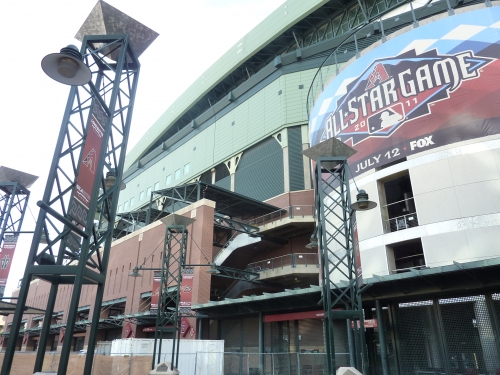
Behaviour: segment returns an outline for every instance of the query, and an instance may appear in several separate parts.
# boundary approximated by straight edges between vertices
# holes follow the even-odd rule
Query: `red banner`
[[[188,268],[183,271],[182,276],[180,296],[180,301],[179,305],[182,309],[182,307],[191,307],[192,301],[193,272],[193,268]]]
[[[187,318],[183,317],[181,320],[181,328],[180,333],[182,337],[185,337],[191,327]]]
[[[378,324],[377,319],[365,319],[364,322],[364,327],[365,329],[370,328],[378,328]],[[351,321],[351,328],[355,329],[354,328],[354,323],[355,322]],[[357,324],[359,330],[360,327],[360,322],[358,319]]]
[[[69,212],[72,218],[85,227],[90,205],[96,174],[102,173],[97,170],[104,134],[104,126],[107,122],[107,114],[96,101],[93,106],[93,110],[90,116],[89,123],[87,127],[87,134],[80,164],[76,183],[76,187],[73,193],[73,200]]]
[[[152,292],[150,308],[150,310],[155,310],[155,312],[158,308],[159,300],[159,291],[161,280],[161,271],[154,271],[153,281]]]
[[[357,280],[357,284],[360,288],[363,284],[362,269],[360,251],[359,246],[358,231],[356,218],[356,214],[355,211],[352,215],[353,229],[353,247],[354,255],[356,262],[356,271],[358,279]]]
[[[0,296],[3,297],[5,289],[13,258],[17,243],[18,236],[5,236],[4,242],[1,250],[0,257]]]

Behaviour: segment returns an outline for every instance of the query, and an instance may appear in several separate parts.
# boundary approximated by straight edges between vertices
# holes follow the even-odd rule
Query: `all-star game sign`
[[[359,151],[349,159],[352,173],[356,175],[415,153],[456,142],[500,133],[500,68],[500,9],[494,7],[445,18],[407,32],[379,46],[351,63],[331,82],[318,99],[310,117],[311,146],[334,136]]]

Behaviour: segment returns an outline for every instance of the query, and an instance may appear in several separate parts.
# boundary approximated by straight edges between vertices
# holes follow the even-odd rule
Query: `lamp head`
[[[75,45],[69,45],[61,49],[60,53],[50,54],[44,57],[41,63],[42,68],[47,75],[53,79],[61,83],[74,86],[80,86],[88,83],[91,79],[91,71],[83,62],[83,58]]]
[[[309,249],[317,249],[318,247],[318,241],[316,237],[315,236],[311,236],[310,241],[305,247]]]
[[[49,253],[45,252],[35,261],[40,265],[55,265],[56,263],[54,255],[53,255]]]
[[[370,201],[368,195],[365,190],[361,189],[356,196],[357,200],[355,203],[351,204],[351,209],[358,211],[366,211],[374,208],[378,205],[377,204],[376,202]]]
[[[39,243],[42,244],[48,244],[48,240],[46,235],[44,234],[46,233],[42,233],[40,237]]]
[[[217,265],[214,263],[213,262],[210,266],[210,269],[206,271],[211,275],[215,275],[220,274],[220,272],[217,268]]]
[[[128,275],[131,277],[142,277],[142,275],[138,272],[139,270],[137,266],[136,265],[133,269],[133,271]]]
[[[114,171],[115,170],[111,170],[106,173],[105,184],[106,189],[110,189],[115,183],[116,179],[116,175]],[[126,188],[126,184],[122,182],[121,181],[120,190],[124,190]]]

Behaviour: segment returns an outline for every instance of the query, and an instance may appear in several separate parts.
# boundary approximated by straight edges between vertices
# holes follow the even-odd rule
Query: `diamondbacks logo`
[[[434,50],[417,55],[414,49],[396,57],[386,58],[375,61],[356,79],[347,85],[347,92],[337,102],[336,109],[325,117],[324,130],[320,141],[335,137],[344,142],[351,139],[354,146],[369,137],[388,137],[404,124],[431,113],[431,103],[448,99],[450,94],[459,88],[463,81],[476,79],[480,77],[480,69],[494,60],[484,57],[477,57],[470,51],[461,52],[454,55],[440,55]]]
[[[93,148],[84,159],[83,161],[83,165],[84,163],[94,175],[95,174],[96,152]]]
[[[10,258],[9,255],[6,254],[0,261],[0,268],[3,270],[5,270],[8,266],[10,262]]]
[[[368,83],[365,89],[365,91],[372,88],[373,87],[378,83],[380,83],[386,81],[389,77],[389,76],[382,63],[377,63],[379,64],[376,64],[368,78]]]

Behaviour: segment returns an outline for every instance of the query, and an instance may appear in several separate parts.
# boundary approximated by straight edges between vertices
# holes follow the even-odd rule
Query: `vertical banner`
[[[159,302],[159,291],[161,280],[161,271],[154,271],[153,280],[152,293],[150,307],[150,311],[155,313],[158,308]]]
[[[181,314],[189,314],[191,310],[192,300],[192,295],[193,277],[194,268],[184,268],[181,273],[182,278],[181,283],[180,297],[179,308]]]
[[[181,324],[180,331],[181,337],[185,337],[191,327],[187,318],[183,317],[181,320]]]
[[[3,245],[1,250],[0,257],[0,297],[4,297],[5,289],[12,261],[18,240],[18,236],[5,236]]]
[[[107,122],[108,116],[99,103],[94,102],[93,106],[93,110],[90,116],[87,128],[87,134],[81,160],[80,159],[79,172],[76,183],[76,188],[74,189],[72,203],[69,209],[69,213],[72,218],[77,221],[80,225],[85,226],[90,206],[90,202],[92,197],[94,184],[96,177],[96,173],[101,173],[97,170],[104,134],[104,127]]]
[[[357,283],[358,287],[361,287],[363,284],[362,270],[360,252],[359,246],[358,231],[357,225],[356,216],[355,212],[352,213],[353,226],[352,231],[353,229],[353,246],[354,256],[356,261],[356,265]]]

